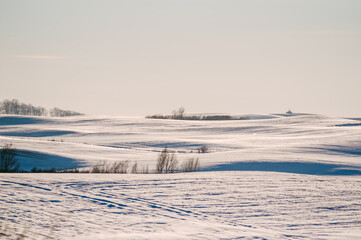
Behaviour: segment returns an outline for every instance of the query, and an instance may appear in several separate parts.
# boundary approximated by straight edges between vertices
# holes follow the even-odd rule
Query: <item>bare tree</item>
[[[166,146],[159,155],[157,161],[156,169],[157,173],[171,173],[175,172],[178,166],[178,161],[174,153],[170,153],[167,148]]]
[[[27,115],[42,116],[47,114],[47,110],[44,108],[40,107],[36,107],[30,104],[20,103],[17,99],[13,99],[11,100],[5,100],[2,102],[0,102],[0,113],[9,114],[23,115]]]
[[[172,118],[175,119],[183,119],[185,110],[184,107],[180,107],[178,110],[174,110],[172,114]]]
[[[1,149],[0,166],[0,172],[17,172],[19,169],[20,165],[17,159],[16,158],[16,152],[15,148],[12,147],[12,144],[5,144],[5,146]]]

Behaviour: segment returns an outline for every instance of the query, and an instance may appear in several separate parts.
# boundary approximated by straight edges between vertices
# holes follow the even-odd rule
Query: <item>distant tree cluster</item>
[[[159,119],[166,119],[185,120],[214,120],[212,121],[219,120],[247,120],[250,118],[246,116],[237,117],[233,117],[229,115],[185,115],[185,109],[182,107],[177,110],[175,110],[169,115],[156,114],[154,115],[146,116],[146,118]]]
[[[0,103],[0,113],[7,114],[24,115],[41,116],[45,116],[47,115],[47,111],[45,108],[41,107],[36,107],[30,104],[21,103],[17,100],[15,99],[11,99],[13,100],[4,100],[4,101]]]
[[[50,116],[54,117],[58,117],[73,116],[83,115],[83,114],[76,112],[68,110],[63,110],[58,108],[54,108],[49,111],[50,112]]]
[[[146,116],[146,118],[161,119],[175,119],[180,120],[184,119],[184,115],[185,109],[182,107],[177,110],[174,110],[171,115],[164,115],[158,114],[154,115]]]
[[[8,100],[8,99],[1,102],[0,103],[0,114],[8,114],[21,115],[42,116],[46,116],[49,114],[53,117],[60,117],[71,116],[84,115],[82,114],[77,112],[66,110],[62,110],[58,108],[54,108],[49,110],[49,112],[46,108],[40,107],[36,107],[30,104],[21,103],[16,99]]]

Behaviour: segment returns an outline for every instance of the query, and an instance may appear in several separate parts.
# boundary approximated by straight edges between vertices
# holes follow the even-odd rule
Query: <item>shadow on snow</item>
[[[10,132],[6,132],[0,133],[0,136],[6,136],[25,137],[52,137],[64,135],[69,134],[73,134],[77,133],[73,131],[55,130],[45,130],[43,131],[27,131],[19,132],[21,131]]]
[[[223,164],[214,166],[203,169],[202,171],[268,171],[275,172],[294,173],[298,174],[319,175],[361,175],[361,167],[347,165],[335,164],[318,163],[300,162],[235,162],[237,163]]]
[[[58,169],[67,169],[83,167],[86,166],[81,162],[80,162],[75,159],[54,155],[39,152],[23,150],[17,150],[17,158],[19,161],[21,170],[29,171],[35,167],[38,169],[49,169],[53,168]]]
[[[0,117],[0,125],[19,125],[34,124],[38,124],[50,121],[34,117],[30,117],[14,116],[2,116],[4,117]]]

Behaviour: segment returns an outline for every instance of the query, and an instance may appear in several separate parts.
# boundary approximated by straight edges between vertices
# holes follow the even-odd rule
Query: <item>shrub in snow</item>
[[[131,173],[136,174],[138,173],[138,163],[136,162],[134,162],[132,166]]]
[[[99,163],[92,167],[91,173],[127,173],[127,172],[129,165],[129,161],[120,161],[112,163],[107,163],[106,161],[102,161],[104,162]]]
[[[170,153],[166,147],[165,147],[159,155],[157,160],[156,171],[158,173],[172,173],[176,171],[178,166],[178,161],[174,153]]]
[[[148,174],[149,173],[149,169],[148,164],[147,166],[143,166],[142,170],[141,171],[142,174]]]
[[[20,165],[17,159],[16,158],[16,152],[15,148],[12,147],[12,144],[5,144],[5,146],[1,149],[0,164],[0,172],[17,172],[19,169]]]
[[[200,169],[200,163],[198,158],[190,158],[186,160],[185,160],[182,165],[182,169],[184,172],[188,172],[199,171]]]
[[[197,149],[198,153],[208,153],[209,151],[209,147],[205,145],[202,146]]]
[[[118,161],[120,162],[115,162],[112,164],[109,172],[112,173],[127,173],[127,172],[129,165],[129,161]]]

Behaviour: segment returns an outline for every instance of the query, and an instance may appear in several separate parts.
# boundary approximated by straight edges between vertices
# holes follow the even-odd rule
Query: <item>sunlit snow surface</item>
[[[90,166],[104,160],[114,161],[119,160],[137,161],[141,165],[148,165],[153,170],[158,153],[165,147],[177,152],[178,159],[181,161],[189,157],[199,157],[204,170],[278,170],[300,173],[301,169],[313,169],[315,174],[360,174],[361,158],[361,121],[357,120],[329,118],[324,116],[303,114],[291,116],[285,115],[253,115],[250,120],[226,121],[189,121],[146,119],[142,117],[88,116],[61,118],[41,118],[0,115],[0,144],[13,143],[15,148],[19,149],[21,166],[23,170],[29,170],[33,167],[42,168],[58,168],[56,169]],[[197,154],[197,148],[206,144],[212,152],[205,154]],[[313,163],[309,165],[297,166],[290,164],[273,165],[269,163]],[[268,162],[268,165],[264,164],[249,166],[249,162]],[[247,166],[240,163],[248,162]],[[307,175],[313,173],[306,171]],[[316,163],[320,165],[311,165]]]
[[[159,175],[153,174],[124,175],[84,174],[0,174],[1,204],[1,223],[7,227],[9,233],[23,233],[33,239],[218,239],[356,239],[361,237],[361,176],[319,176],[282,173],[246,172],[204,172],[200,173]]]
[[[317,115],[253,115],[250,120],[234,121],[199,121],[153,120],[140,117],[88,116],[65,118],[41,118],[0,115],[0,145],[11,142],[18,151],[22,170],[29,170],[34,167],[46,169],[55,168],[59,169],[90,166],[103,160],[115,161],[126,160],[154,169],[157,156],[164,146],[175,151],[180,162],[190,157],[200,157],[202,173],[181,173],[164,175],[154,174],[101,175],[93,174],[0,174],[0,230],[0,239],[15,239],[21,233],[32,239],[235,239],[361,239],[361,120],[334,118]],[[204,154],[197,154],[197,148],[206,144],[212,152]]]

